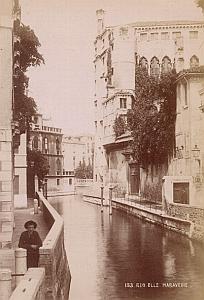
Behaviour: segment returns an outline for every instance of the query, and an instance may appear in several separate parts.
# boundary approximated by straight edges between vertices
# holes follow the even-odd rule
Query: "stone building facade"
[[[12,69],[13,59],[12,46],[13,38],[12,34],[13,24],[13,1],[9,0],[7,1],[1,0],[0,3],[0,52],[0,103],[1,107],[0,112],[0,248],[9,247],[11,246],[11,242],[13,226],[13,166],[12,143]]]
[[[172,215],[193,220],[199,216],[199,224],[203,218],[203,212],[199,209],[204,209],[204,142],[203,138],[204,134],[204,71],[202,67],[199,72],[191,71],[181,73],[177,82],[177,108],[176,131],[176,149],[174,157],[169,166],[168,174],[164,178],[164,199],[168,207],[167,208]]]
[[[13,184],[14,200],[14,207],[18,207],[20,208],[27,207],[27,140],[26,135],[25,133],[20,135],[20,144],[19,146],[14,148],[14,180]]]
[[[63,136],[61,128],[52,127],[46,125],[46,121],[43,118],[42,114],[36,114],[33,118],[33,127],[30,133],[30,137],[29,148],[36,150],[40,150],[47,159],[49,164],[49,173],[46,177],[48,191],[58,190],[62,189],[63,181],[63,165],[62,142],[62,136]]]
[[[95,153],[94,176],[95,183],[103,181],[106,186],[110,184],[117,188],[118,194],[127,195],[139,195],[144,192],[144,187],[148,185],[150,194],[153,194],[158,187],[162,196],[161,185],[163,176],[168,174],[168,166],[163,166],[146,171],[140,168],[131,158],[131,153],[129,147],[132,139],[128,131],[116,137],[113,128],[116,117],[121,116],[125,121],[128,109],[132,107],[132,100],[134,96],[135,82],[135,66],[140,65],[145,66],[148,70],[149,74],[156,75],[166,72],[174,68],[178,72],[182,70],[199,66],[204,63],[204,58],[202,54],[203,49],[204,31],[204,22],[200,21],[180,21],[140,22],[117,26],[107,27],[104,24],[104,12],[102,9],[97,11],[97,34],[94,45],[95,47],[95,57],[94,61],[95,69],[95,95],[94,99],[95,113]]]
[[[64,164],[64,172],[74,171],[79,165],[79,163],[85,161],[86,165],[91,164],[89,165],[93,166],[94,150],[94,138],[92,135],[80,136],[65,136],[64,134],[63,139],[63,144]]]

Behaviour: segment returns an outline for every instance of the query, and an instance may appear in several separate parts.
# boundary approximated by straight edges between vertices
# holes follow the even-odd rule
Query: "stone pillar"
[[[9,269],[0,269],[0,300],[9,300],[11,293],[11,270]]]
[[[128,150],[122,153],[125,157],[126,167],[126,196],[130,195],[129,194],[129,164],[131,156],[131,154],[130,150]]]
[[[112,194],[113,188],[111,185],[109,188],[109,214],[112,215]]]
[[[38,214],[38,200],[36,199],[34,199],[34,214]]]
[[[36,174],[34,179],[35,185],[35,193],[38,192],[38,178]]]
[[[18,274],[25,274],[27,270],[27,250],[22,248],[17,248],[15,251],[15,273]],[[17,286],[23,277],[24,276],[16,276],[16,286]]]
[[[103,199],[104,189],[103,185],[101,185],[101,212],[103,212]]]
[[[12,131],[11,127],[12,113],[12,58],[12,30],[13,24],[12,17],[13,1],[11,0],[3,1],[5,0],[0,0],[0,42],[1,46],[0,53],[0,81],[1,85],[0,90],[0,99],[1,103],[0,116],[0,216],[1,220],[0,235],[0,248],[6,247],[11,248],[11,243],[13,227],[13,166],[12,143]]]

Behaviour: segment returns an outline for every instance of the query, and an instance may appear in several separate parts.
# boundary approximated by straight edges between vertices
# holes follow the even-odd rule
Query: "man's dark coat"
[[[38,267],[39,257],[39,247],[43,246],[42,245],[42,242],[39,235],[37,231],[33,231],[32,233],[27,232],[29,231],[24,231],[21,235],[19,241],[18,247],[22,248],[27,249],[27,268]],[[33,249],[32,250],[31,245],[37,245],[37,249]]]

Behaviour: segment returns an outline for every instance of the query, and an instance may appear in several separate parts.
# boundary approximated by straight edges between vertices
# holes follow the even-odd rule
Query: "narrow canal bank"
[[[136,218],[114,209],[112,216],[109,216],[108,208],[104,208],[104,212],[102,214],[99,206],[83,201],[81,197],[77,196],[67,196],[49,199],[50,202],[55,208],[64,218],[65,234],[65,245],[67,252],[72,277],[69,300],[91,299],[95,300],[106,299],[149,299],[162,300],[167,299],[184,300],[189,300],[193,299],[200,300],[204,298],[204,292],[202,286],[204,275],[204,256],[202,248],[185,237],[170,231],[165,231],[159,227]],[[184,286],[173,287],[172,285],[177,283]]]

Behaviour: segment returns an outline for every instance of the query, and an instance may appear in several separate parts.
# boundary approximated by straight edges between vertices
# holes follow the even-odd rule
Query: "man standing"
[[[38,267],[39,257],[39,249],[42,245],[42,241],[37,231],[35,230],[37,226],[37,223],[31,220],[29,221],[27,221],[24,225],[26,231],[22,232],[21,236],[20,237],[18,247],[22,248],[27,249],[27,269],[29,268]]]

